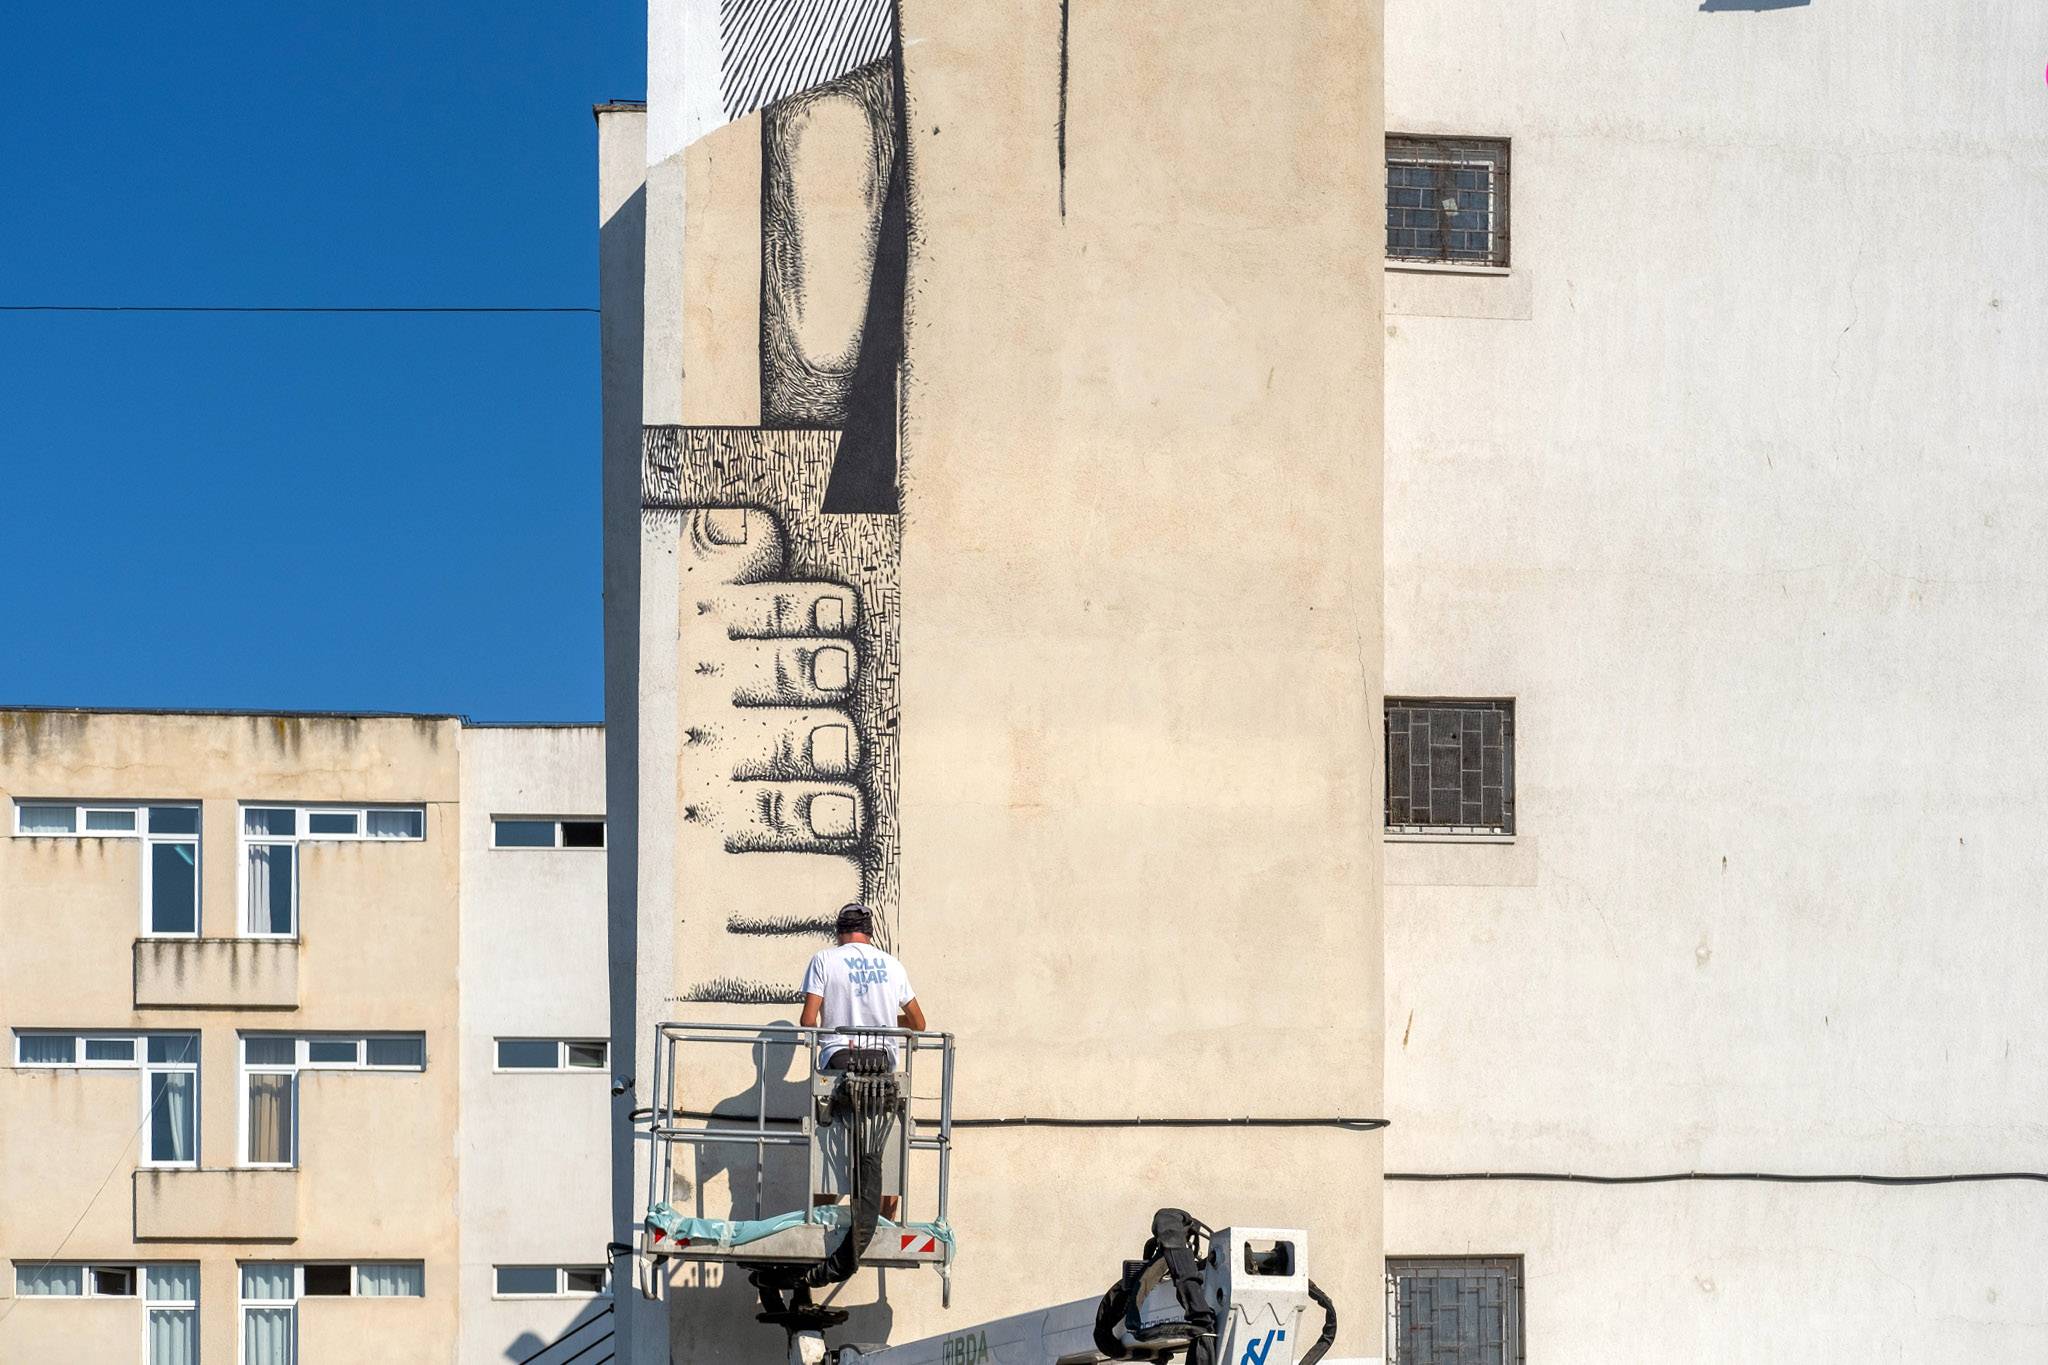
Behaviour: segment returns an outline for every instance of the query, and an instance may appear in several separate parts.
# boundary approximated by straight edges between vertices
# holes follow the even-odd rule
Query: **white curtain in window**
[[[195,1309],[150,1309],[148,1316],[148,1348],[147,1365],[197,1365],[198,1357],[197,1315]]]
[[[243,1265],[241,1297],[245,1301],[288,1301],[296,1298],[294,1268],[290,1263],[251,1262]]]
[[[248,889],[247,902],[251,933],[288,934],[292,931],[292,880],[294,873],[294,848],[289,845],[253,845],[248,848]]]
[[[423,836],[423,812],[416,810],[372,810],[367,811],[367,834],[371,837],[416,839]]]
[[[74,1037],[67,1035],[22,1035],[19,1039],[20,1058],[23,1065],[52,1065],[73,1063],[76,1056],[76,1043]]]
[[[192,1263],[160,1263],[147,1266],[145,1274],[146,1297],[151,1301],[196,1302],[198,1293],[198,1266]]]
[[[295,1309],[288,1307],[260,1308],[244,1308],[244,1346],[242,1358],[243,1365],[294,1365],[295,1357],[294,1344]]]
[[[357,1291],[360,1296],[407,1297],[422,1297],[424,1293],[423,1265],[414,1263],[380,1264],[363,1263],[358,1266]]]
[[[16,1269],[16,1294],[22,1297],[35,1296],[77,1296],[83,1294],[83,1268],[76,1265],[63,1266],[19,1265]]]
[[[193,1108],[195,1074],[187,1072],[163,1072],[151,1074],[151,1159],[160,1162],[187,1162],[195,1159]]]
[[[293,1153],[293,1099],[294,1077],[289,1074],[256,1073],[248,1076],[248,1160],[261,1164],[289,1164]],[[248,1294],[245,1290],[245,1298],[266,1297]]]
[[[24,834],[67,834],[75,831],[76,809],[68,806],[25,806],[20,807],[20,828]]]

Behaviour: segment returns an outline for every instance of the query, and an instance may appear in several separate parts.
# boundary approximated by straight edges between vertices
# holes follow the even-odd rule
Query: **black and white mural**
[[[678,519],[678,866],[699,892],[680,895],[679,992],[692,1003],[791,1004],[790,936],[824,935],[839,903],[858,897],[875,910],[883,944],[894,939],[898,913],[899,415],[910,225],[901,68],[889,0],[721,0],[720,89],[728,119],[758,114],[760,167],[759,427],[651,427],[644,436],[643,507],[650,516]]]

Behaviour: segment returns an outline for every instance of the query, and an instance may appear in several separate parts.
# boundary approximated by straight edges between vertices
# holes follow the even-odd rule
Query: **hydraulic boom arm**
[[[1306,1276],[1306,1235],[1298,1230],[1229,1227],[1213,1233],[1181,1210],[1161,1209],[1141,1260],[1126,1262],[1120,1279],[1103,1296],[1040,1309],[901,1345],[839,1348],[830,1365],[1088,1365],[1110,1361],[1184,1361],[1188,1365],[1315,1365],[1327,1352],[1337,1331],[1334,1305]],[[828,1359],[822,1344],[793,1339],[791,1359],[809,1365]],[[1305,1341],[1301,1322],[1312,1300],[1324,1310],[1320,1335]]]

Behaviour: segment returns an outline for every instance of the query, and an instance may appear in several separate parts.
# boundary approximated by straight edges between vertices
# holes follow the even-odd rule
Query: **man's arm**
[[[921,1032],[926,1030],[927,1026],[925,1016],[918,1001],[914,997],[904,1004],[899,1014],[898,1025]],[[807,998],[806,1011],[810,1009]]]
[[[807,1028],[817,1027],[821,1021],[823,998],[819,994],[806,993],[803,998],[803,1003],[799,1026]]]

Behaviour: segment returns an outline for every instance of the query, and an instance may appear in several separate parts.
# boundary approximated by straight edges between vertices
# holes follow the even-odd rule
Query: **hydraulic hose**
[[[1338,1315],[1333,1302],[1325,1292],[1311,1279],[1308,1283],[1308,1294],[1324,1311],[1324,1324],[1319,1338],[1300,1360],[1297,1365],[1316,1365],[1327,1353],[1335,1341],[1338,1325]]]
[[[851,1139],[852,1215],[848,1230],[823,1261],[806,1272],[801,1282],[815,1288],[844,1282],[853,1276],[876,1231],[882,1194],[884,1147],[900,1091],[893,1075],[848,1073],[836,1085],[832,1105]]]

